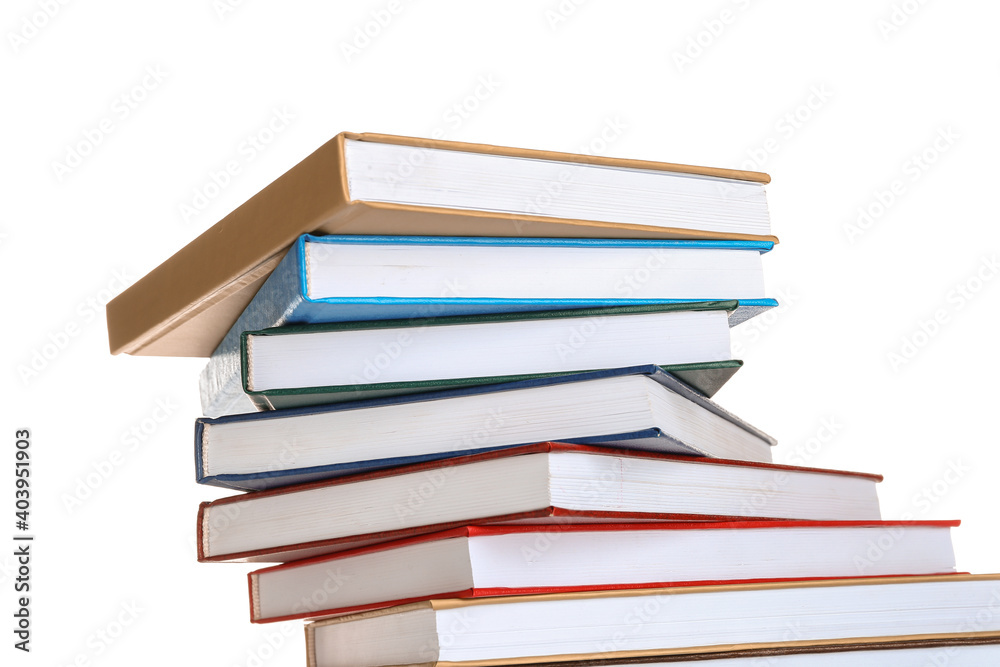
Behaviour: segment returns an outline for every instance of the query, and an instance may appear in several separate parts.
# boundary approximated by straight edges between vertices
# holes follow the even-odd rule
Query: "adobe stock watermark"
[[[636,595],[636,601],[620,622],[605,628],[611,631],[611,637],[597,639],[595,658],[614,658],[617,653],[634,648],[633,639],[642,642],[640,636],[648,624],[655,622],[663,614],[671,610],[679,595],[683,596],[685,593],[671,594],[650,593]],[[806,638],[801,621],[797,619],[783,621],[781,641],[786,642],[800,641]],[[756,667],[756,661],[751,663]]]
[[[417,652],[417,657],[414,664],[438,664],[439,650],[453,646],[459,638],[475,629],[474,619],[468,611],[459,609],[449,613],[447,621],[438,621],[443,624],[438,629],[439,635],[436,640],[432,639],[421,645]]]
[[[909,192],[909,187],[921,180],[934,164],[955,145],[960,136],[950,124],[937,129],[933,140],[923,148],[915,152],[904,160],[899,169],[899,174],[888,183],[885,188],[876,188],[868,202],[857,208],[855,222],[842,225],[848,241],[853,245],[879,221],[884,218],[897,202]]]
[[[615,282],[613,289],[616,296],[623,298],[641,298],[643,289],[656,272],[668,266],[674,251],[666,248],[656,248],[650,250],[642,264],[633,268]]]
[[[583,155],[600,156],[605,155],[610,146],[622,137],[629,126],[619,115],[603,118],[600,129],[596,133],[577,148],[576,152]]]
[[[982,645],[970,644],[966,645],[956,645],[941,647],[928,654],[925,661],[917,667],[946,667],[954,662],[959,665],[973,664],[960,657],[963,653],[974,652],[974,654],[984,648]],[[988,607],[991,619],[993,613],[1000,611],[1000,587],[994,591],[994,598]],[[969,618],[962,627],[971,628],[975,631],[980,631],[987,628],[974,619]]]
[[[291,609],[293,615],[309,614],[328,609],[337,604],[333,601],[334,597],[348,581],[353,578],[338,567],[334,569],[327,568],[324,573],[326,577],[317,585],[309,595],[301,597]]]
[[[563,24],[576,15],[579,8],[588,3],[588,0],[560,0],[545,10],[544,17],[551,31],[555,31]]]
[[[301,633],[301,625],[294,622],[284,622],[269,625],[262,633],[262,637],[258,644],[246,650],[245,655],[241,657],[239,661],[232,663],[235,667],[261,667],[277,655],[289,642],[298,638]]]
[[[845,427],[836,416],[823,417],[813,435],[795,447],[782,464],[804,467],[815,467],[814,461],[824,449],[831,444]],[[790,472],[779,469],[771,472],[768,480],[760,483],[744,500],[741,506],[741,515],[747,517],[759,517],[774,516],[773,512],[768,514],[768,508],[774,498],[782,494],[791,480]]]
[[[403,328],[397,332],[394,340],[383,342],[380,346],[380,351],[363,359],[360,373],[354,373],[349,377],[350,384],[362,385],[376,382],[382,375],[414,342],[414,334]]]
[[[450,133],[456,131],[477,113],[482,107],[502,87],[502,83],[494,74],[484,74],[479,76],[467,93],[461,95],[445,108],[441,115],[441,123],[430,130],[429,135],[432,139],[439,140],[446,139]],[[427,161],[432,154],[431,149],[420,147],[412,147],[398,161],[392,169],[385,171],[383,179],[393,192],[402,183],[414,175]]]
[[[112,271],[112,277],[102,289],[78,302],[71,317],[63,324],[48,333],[43,343],[27,352],[25,360],[17,366],[16,371],[23,385],[27,386],[47,369],[70,347],[71,343],[95,322],[103,320],[103,309],[108,302],[132,284],[134,278],[124,269]]]
[[[37,9],[22,16],[16,29],[8,31],[7,35],[12,51],[16,54],[31,41],[37,37],[60,13],[63,7],[69,4],[70,0],[36,0]]]
[[[231,14],[241,7],[246,3],[246,0],[212,0],[212,8],[219,20],[224,21]]]
[[[560,341],[555,344],[555,350],[560,360],[565,362],[585,347],[592,337],[598,333],[608,321],[607,316],[578,319],[575,318],[570,329],[570,334],[565,341]]]
[[[409,328],[389,329],[384,330],[391,338],[380,343],[378,351],[357,360],[356,370],[350,374],[348,380],[350,385],[365,385],[377,383],[383,375],[416,341],[420,334],[420,330],[428,326],[434,326],[434,317],[444,315],[449,305],[442,301],[419,305],[417,315],[408,319]],[[438,294],[438,299],[446,299],[458,297],[467,289],[457,279],[448,279],[444,287]]]
[[[853,565],[858,576],[865,576],[869,574],[870,570],[904,539],[906,534],[906,527],[902,525],[892,525],[878,531],[878,535],[869,539],[865,549],[862,553],[855,554],[853,558]]]
[[[60,498],[67,513],[73,514],[115,475],[118,470],[139,451],[140,447],[150,440],[155,434],[175,413],[177,406],[171,398],[155,398],[152,407],[143,418],[134,423],[119,435],[119,446],[113,449],[105,456],[91,463],[90,470],[76,478],[71,491],[63,492]]]
[[[302,453],[302,448],[297,439],[293,436],[292,438],[283,440],[281,445],[271,458],[269,462],[261,467],[261,472],[269,472],[292,469]]]
[[[403,10],[408,3],[403,0],[389,0],[384,5],[371,11],[363,22],[355,26],[350,37],[340,42],[339,47],[341,53],[347,63],[351,63],[374,43],[389,27]]]
[[[811,436],[784,451],[784,457],[780,463],[801,467],[816,467],[815,460],[828,445],[833,442],[840,433],[845,429],[845,425],[838,416],[832,415],[821,418],[819,425]]]
[[[903,521],[912,521],[926,517],[937,505],[951,493],[953,489],[962,484],[968,474],[973,471],[973,467],[961,459],[954,458],[946,461],[944,468],[932,481],[921,486],[910,498],[911,509],[900,514]]]
[[[183,222],[187,223],[209,208],[212,202],[226,189],[232,184],[234,178],[241,174],[244,168],[255,160],[259,154],[268,148],[291,124],[296,117],[286,106],[272,108],[270,117],[256,130],[246,135],[237,146],[235,153],[217,168],[209,171],[202,184],[193,188],[191,199],[178,205],[178,210]]]
[[[444,139],[451,132],[456,131],[479,110],[486,101],[492,98],[502,84],[494,74],[485,74],[479,76],[472,88],[464,95],[454,101],[442,114],[442,119],[447,127],[436,127],[431,131],[430,136],[435,139]]]
[[[93,155],[99,146],[103,145],[120,126],[125,121],[148,100],[151,94],[162,86],[168,75],[159,65],[148,65],[144,70],[137,82],[113,98],[109,105],[109,112],[97,122],[83,129],[78,139],[72,141],[65,146],[61,159],[53,160],[51,164],[53,173],[59,183],[81,166]]]
[[[761,340],[783,320],[787,317],[787,313],[793,310],[800,297],[789,287],[779,288],[773,295],[778,305],[738,325],[732,329],[732,354],[737,358],[746,352],[748,348],[754,345]]]
[[[891,369],[896,372],[913,361],[940,334],[943,329],[955,319],[956,314],[962,311],[987,287],[1000,271],[1000,263],[997,259],[997,254],[982,258],[975,270],[964,279],[955,284],[945,295],[944,303],[933,309],[929,316],[920,318],[907,334],[902,336],[898,345],[887,353],[886,357]]]
[[[876,22],[876,26],[884,41],[887,41],[897,33],[927,4],[928,0],[904,0],[901,2],[894,2],[891,6],[888,15],[879,18]]]
[[[400,524],[406,525],[410,517],[414,516],[447,484],[448,480],[458,472],[458,465],[445,465],[441,467],[429,470],[414,476],[419,482],[411,485],[406,501],[392,505]],[[452,445],[450,451],[467,451],[486,447],[490,438],[503,426],[507,418],[502,408],[490,408],[487,413],[481,427],[465,435]]]
[[[89,667],[97,663],[95,661],[105,655],[138,621],[145,612],[144,607],[134,600],[120,602],[118,609],[104,622],[87,636],[84,643],[84,649],[77,652],[71,660],[59,663],[60,667],[64,665],[68,667]]]
[[[995,631],[998,626],[997,618],[1000,613],[1000,585],[992,589],[990,599],[986,606],[979,609],[974,616],[967,617],[958,629],[958,632],[965,633],[974,633],[988,631]],[[945,663],[934,663],[936,667]]]
[[[901,520],[905,522],[923,519],[956,487],[962,483],[968,473],[972,471],[972,467],[960,459],[949,459],[941,473],[929,483],[923,485],[910,499],[911,510],[902,512]],[[859,575],[865,575],[894,548],[903,542],[907,533],[907,525],[888,526],[880,531],[878,536],[870,540],[864,553],[855,555],[854,564]]]
[[[660,594],[640,595],[641,601],[636,602],[634,606],[627,612],[621,622],[611,627],[622,627],[626,629],[614,630],[609,638],[599,640],[596,653],[603,657],[609,657],[620,651],[627,650],[629,646],[629,635],[635,636],[640,634],[646,625],[654,620],[669,607],[673,596]]]
[[[672,52],[672,58],[678,73],[684,73],[685,69],[691,66],[706,53],[739,18],[745,12],[751,8],[751,0],[732,0],[729,4],[702,21],[700,26],[688,36],[683,47]]]
[[[522,204],[527,215],[544,216],[565,196],[567,188],[573,181],[573,171],[562,167],[553,179],[539,183],[535,190]],[[619,115],[604,118],[599,131],[579,146],[575,152],[584,155],[599,156],[604,155],[610,146],[622,137],[629,126]],[[523,219],[516,213],[509,215],[514,224],[516,233],[522,235],[535,221]]]
[[[834,96],[834,92],[824,83],[811,86],[800,103],[790,108],[777,119],[773,126],[775,133],[768,137],[759,146],[745,150],[747,157],[741,164],[741,169],[751,171],[762,169],[768,161],[794,138]]]

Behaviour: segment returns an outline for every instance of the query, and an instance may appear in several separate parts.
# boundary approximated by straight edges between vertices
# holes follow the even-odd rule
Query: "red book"
[[[877,522],[758,521],[717,523],[699,522],[524,526],[469,526],[284,564],[248,573],[252,622],[259,623],[330,616],[434,599],[464,598],[789,580],[941,574],[956,572],[950,531],[959,521]]]
[[[696,520],[779,519],[877,521],[881,518],[875,487],[882,477],[874,475],[553,443],[542,443],[225,498],[201,505],[198,518],[198,544],[200,561],[249,561],[284,562],[472,524],[529,523],[533,524]]]

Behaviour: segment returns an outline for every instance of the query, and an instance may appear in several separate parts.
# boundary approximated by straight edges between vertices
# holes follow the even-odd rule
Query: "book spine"
[[[284,325],[294,318],[297,311],[305,301],[300,288],[300,273],[302,269],[301,244],[295,244],[263,286],[217,347],[201,374],[199,382],[203,414],[210,417],[218,417],[223,415],[253,412],[258,409],[244,392],[241,368],[241,336],[242,332]]]

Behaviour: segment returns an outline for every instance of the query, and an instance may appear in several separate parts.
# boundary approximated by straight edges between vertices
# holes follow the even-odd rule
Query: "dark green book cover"
[[[711,301],[534,312],[462,316],[405,320],[394,320],[297,325],[245,332],[241,335],[241,370],[243,389],[260,410],[270,410],[369,399],[567,375],[599,369],[582,369],[577,371],[429,380],[278,389],[255,391],[249,389],[250,337],[416,327],[479,324],[550,319],[585,318],[679,311],[735,310],[738,301]],[[660,366],[664,370],[705,396],[712,397],[744,364],[739,359]]]

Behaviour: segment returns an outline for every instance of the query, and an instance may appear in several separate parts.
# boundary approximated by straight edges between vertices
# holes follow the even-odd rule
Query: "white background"
[[[768,171],[773,228],[783,243],[765,259],[770,292],[785,304],[778,312],[743,326],[734,337],[746,366],[718,396],[720,403],[779,438],[778,460],[884,473],[880,494],[885,517],[962,518],[954,535],[961,569],[997,572],[997,328],[1000,283],[994,262],[1000,243],[995,204],[998,98],[997,2],[907,2],[883,0],[806,3],[789,0],[689,2],[483,2],[401,1],[387,25],[354,53],[347,49],[375,12],[388,13],[389,1],[344,3],[189,0],[155,4],[105,0],[59,4],[8,0],[2,16],[3,135],[0,264],[3,268],[3,427],[0,431],[0,539],[7,545],[14,530],[12,475],[15,428],[32,429],[33,485],[32,655],[13,651],[13,548],[0,547],[5,664],[67,665],[206,664],[231,666],[304,664],[300,624],[253,626],[248,622],[244,565],[196,564],[193,538],[197,503],[223,494],[193,483],[192,425],[199,412],[197,377],[204,360],[108,355],[102,300],[147,272],[336,133],[344,130],[392,133],[517,146]],[[241,170],[192,216],[181,213],[230,159]],[[244,143],[267,128],[276,111],[294,117],[258,151]],[[100,132],[100,142],[77,165],[67,153]],[[857,226],[860,207],[874,212],[866,227]]]

